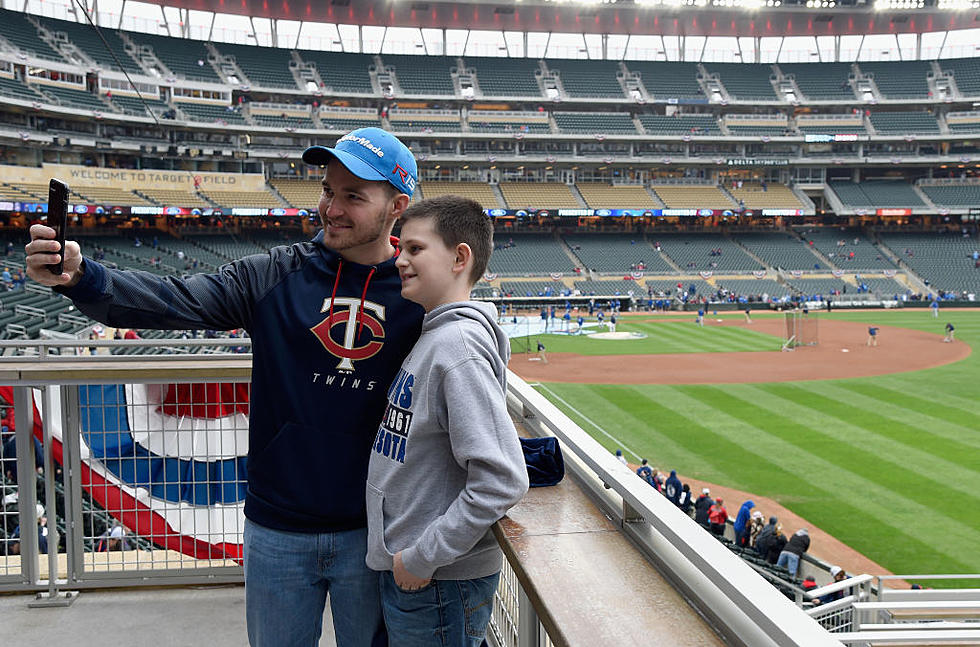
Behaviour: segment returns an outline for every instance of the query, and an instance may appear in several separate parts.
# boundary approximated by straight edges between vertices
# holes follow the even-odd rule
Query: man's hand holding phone
[[[30,226],[31,242],[25,246],[26,257],[25,262],[27,276],[42,285],[71,287],[79,281],[82,275],[81,267],[82,255],[78,243],[74,241],[66,241],[63,255],[61,251],[61,245],[57,240],[57,233],[53,228],[39,224]],[[61,261],[63,271],[60,275],[52,273],[49,268]]]
[[[46,286],[67,285],[74,285],[80,278],[81,255],[79,245],[73,241],[65,242],[68,214],[69,187],[63,182],[53,178],[49,185],[49,189],[47,226],[41,225],[32,225],[30,229],[31,241],[25,248],[26,254],[26,268],[28,276]]]

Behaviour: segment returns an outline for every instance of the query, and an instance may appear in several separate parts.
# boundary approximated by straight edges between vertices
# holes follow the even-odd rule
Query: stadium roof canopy
[[[390,27],[486,30],[680,36],[738,36],[745,37],[862,35],[869,34],[910,34],[980,28],[979,0],[752,0],[469,0],[465,2],[388,0],[142,0],[149,3],[196,11],[209,11],[263,18]]]

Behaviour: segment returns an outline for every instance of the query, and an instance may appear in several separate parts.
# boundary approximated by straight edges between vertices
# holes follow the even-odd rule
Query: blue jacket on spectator
[[[755,506],[754,502],[751,500],[747,500],[740,508],[733,526],[736,535],[743,533],[750,519],[751,511]]]

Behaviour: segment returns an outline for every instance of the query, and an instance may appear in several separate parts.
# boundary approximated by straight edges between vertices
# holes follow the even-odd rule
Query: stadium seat
[[[704,93],[698,82],[698,67],[696,63],[657,62],[651,61],[626,61],[625,64],[631,72],[639,74],[641,81],[649,96],[656,100],[704,100]]]
[[[466,57],[465,62],[466,69],[475,68],[478,87],[483,96],[498,96],[541,97],[541,91],[535,76],[540,73],[540,64],[536,59],[493,57],[495,58],[473,57]]]

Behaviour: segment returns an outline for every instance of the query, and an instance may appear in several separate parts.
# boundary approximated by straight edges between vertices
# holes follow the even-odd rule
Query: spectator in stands
[[[700,525],[706,529],[710,529],[710,525],[709,514],[713,501],[710,495],[710,488],[704,487],[701,494],[694,503],[695,515],[695,521]]]
[[[124,339],[129,340],[137,340],[142,339],[136,331],[132,329],[128,329],[124,335]]]
[[[777,562],[777,567],[785,567],[794,578],[797,574],[799,562],[803,555],[808,549],[810,545],[810,537],[806,528],[800,528],[789,540],[779,556]]]
[[[5,267],[0,275],[0,280],[3,284],[8,290],[13,288],[13,278],[10,272],[9,268]]]
[[[817,602],[824,604],[845,598],[845,591],[843,590],[832,592],[819,597]],[[831,577],[833,578],[833,583],[837,583],[849,578],[844,569],[839,566],[835,565],[830,568]]]
[[[761,557],[765,558],[768,551],[768,546],[774,535],[779,519],[775,516],[771,516],[766,524],[760,531],[755,540],[754,547]]]
[[[693,503],[692,495],[690,489],[690,484],[684,483],[682,487],[682,490],[677,503],[678,507],[684,512],[688,514],[690,513]]]
[[[615,451],[615,455],[618,461],[622,463],[623,465],[627,465],[628,464],[626,459],[623,453],[622,449],[616,449]]]
[[[115,525],[104,533],[99,537],[95,547],[95,552],[125,551],[131,549],[125,530],[121,525]]]
[[[384,640],[378,576],[364,565],[367,544],[365,498],[368,451],[384,412],[387,389],[421,330],[423,308],[404,299],[390,235],[395,222],[407,208],[418,181],[416,161],[404,143],[379,128],[360,128],[339,139],[333,149],[313,145],[302,154],[305,163],[325,168],[318,210],[323,229],[311,240],[280,247],[224,265],[217,273],[178,278],[110,269],[82,255],[77,242],[69,241],[61,251],[51,228],[33,224],[25,262],[32,279],[70,297],[81,313],[116,326],[176,329],[244,329],[255,339],[249,425],[248,485],[245,504],[244,561],[247,627],[251,646],[317,644],[328,589],[339,645],[365,645]],[[338,388],[337,376],[355,369],[361,379]],[[63,259],[65,273],[53,276],[45,266]]]
[[[648,460],[644,458],[641,461],[640,467],[636,469],[636,474],[640,477],[645,481],[649,483],[652,476],[652,470],[648,464]]]
[[[48,554],[48,543],[47,539],[48,535],[47,518],[45,514],[44,507],[40,504],[36,504],[37,535],[38,549],[40,554]],[[8,552],[12,555],[21,555],[21,529],[19,524],[13,531],[10,537],[10,541],[8,545]]]
[[[782,525],[777,523],[772,536],[767,545],[766,561],[771,564],[776,565],[788,541],[782,530]]]
[[[749,523],[752,509],[756,506],[752,500],[746,500],[740,507],[733,525],[733,529],[735,533],[735,541],[738,546],[747,546]]]
[[[752,513],[749,524],[747,547],[754,547],[758,537],[765,525],[764,516],[762,512],[755,508]]]
[[[722,498],[716,498],[714,503],[709,510],[709,515],[710,529],[712,533],[720,537],[724,535],[725,529],[728,519],[728,514],[726,508],[724,507]]]
[[[663,494],[676,506],[679,506],[679,500],[682,489],[682,485],[676,473],[676,470],[671,470],[669,475],[664,484]]]

